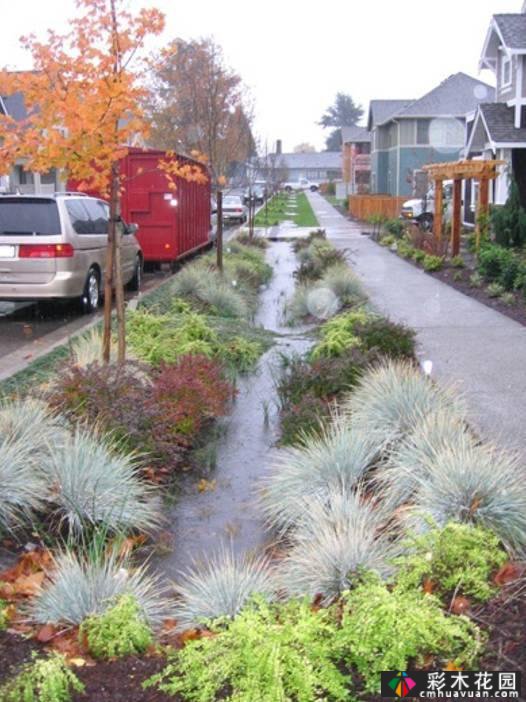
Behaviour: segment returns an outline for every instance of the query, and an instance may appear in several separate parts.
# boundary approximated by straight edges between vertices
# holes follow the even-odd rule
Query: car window
[[[82,203],[87,210],[92,224],[91,233],[107,235],[108,234],[109,220],[109,209],[105,202],[92,199],[86,199]]]
[[[240,198],[231,196],[230,197],[226,197],[224,200],[224,204],[230,206],[235,205],[239,205],[242,203],[241,202]]]
[[[78,234],[91,234],[95,233],[93,229],[94,226],[91,220],[90,215],[84,203],[81,199],[73,199],[69,200],[66,200],[65,205],[70,218],[73,229]]]
[[[60,219],[56,202],[51,199],[27,198],[8,198],[0,197],[0,235],[4,236],[15,235],[56,235],[61,233]]]

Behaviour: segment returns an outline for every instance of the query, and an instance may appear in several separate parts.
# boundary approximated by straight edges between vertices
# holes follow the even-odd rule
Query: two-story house
[[[466,115],[474,112],[480,103],[494,100],[494,88],[463,73],[457,73],[444,80],[441,84],[417,100],[372,101],[369,109],[368,128],[372,134],[372,148],[371,157],[372,165],[371,180],[372,192],[398,196],[409,196],[414,192],[415,176],[425,164],[458,160],[465,144]]]
[[[25,171],[21,160],[9,173],[0,174],[0,192],[17,192],[23,194],[51,194],[64,188],[55,170],[40,174]],[[0,96],[0,115],[8,116],[17,121],[21,121],[27,118],[27,113],[22,93],[16,93],[8,96]]]
[[[341,128],[342,140],[342,176],[346,195],[368,193],[370,189],[371,161],[370,153],[371,151],[371,134],[365,127],[355,126],[350,126]]]
[[[507,165],[495,181],[492,200],[496,204],[504,204],[508,198],[511,175],[517,180],[523,204],[526,207],[526,2],[524,2],[521,13],[511,14],[497,14],[492,17],[480,60],[480,69],[488,68],[495,73],[497,84],[495,101],[484,101],[476,110],[468,136],[466,151],[468,157],[494,158],[505,161]]]

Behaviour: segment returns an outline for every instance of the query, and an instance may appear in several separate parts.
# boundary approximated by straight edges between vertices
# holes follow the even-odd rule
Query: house
[[[460,72],[449,77],[438,86],[417,100],[375,100],[371,102],[368,119],[368,128],[372,134],[371,177],[372,192],[383,193],[393,196],[411,196],[415,190],[415,179],[423,166],[432,163],[454,161],[460,157],[465,143],[467,115],[474,112],[480,103],[494,100],[495,91],[493,87]]]
[[[340,151],[336,152],[314,152],[292,153],[280,153],[279,151],[274,154],[269,154],[267,158],[270,161],[275,160],[279,161],[280,168],[286,175],[286,180],[294,182],[304,178],[314,182],[325,182],[341,180],[342,176],[342,155]],[[260,167],[260,170],[265,171],[263,162]]]
[[[0,192],[12,192],[24,194],[52,194],[59,190],[64,189],[56,170],[54,169],[42,174],[29,172],[24,170],[22,160],[14,166],[11,172],[0,176]],[[17,121],[21,121],[27,118],[27,113],[22,93],[15,93],[8,96],[0,96],[0,116],[8,116]]]
[[[508,197],[511,177],[515,178],[518,184],[523,206],[526,206],[526,2],[524,2],[521,13],[511,14],[497,14],[492,17],[483,48],[480,60],[480,69],[488,68],[495,74],[497,83],[496,95],[493,101],[485,101],[477,107],[470,125],[465,153],[467,157],[503,160],[507,163],[494,183],[491,200],[496,204],[504,204]]]
[[[371,134],[365,127],[355,126],[341,128],[342,142],[342,173],[345,195],[368,193],[370,189],[371,163]]]

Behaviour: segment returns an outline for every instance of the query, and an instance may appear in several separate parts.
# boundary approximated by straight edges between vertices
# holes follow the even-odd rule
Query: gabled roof
[[[419,99],[397,112],[393,117],[400,118],[415,118],[462,117],[475,110],[480,103],[495,100],[495,89],[491,86],[476,79],[464,73],[460,72],[450,76],[439,85]]]
[[[336,152],[325,152],[283,153],[279,155],[271,154],[282,160],[281,161],[284,167],[288,169],[341,169],[341,151]]]
[[[506,47],[510,49],[521,50],[526,51],[526,14],[497,14],[492,18],[498,27],[501,36]]]
[[[369,131],[364,127],[358,126],[351,126],[347,127],[341,127],[342,141],[344,143],[356,143],[371,142],[371,135]]]
[[[526,149],[526,127],[517,128],[514,126],[515,110],[513,107],[509,107],[504,103],[490,103],[480,105],[477,114],[468,146],[470,152],[476,133],[481,134],[482,128],[487,138],[486,143],[490,143],[492,147],[501,147],[504,145],[523,145]]]
[[[495,71],[496,63],[496,59],[501,45],[509,56],[514,53],[522,54],[526,53],[526,13],[507,14],[497,14],[492,17],[483,47],[479,64],[479,68],[489,68]]]
[[[371,100],[369,110],[367,128],[370,131],[379,124],[385,123],[389,118],[411,103],[413,99],[401,99],[397,100]]]

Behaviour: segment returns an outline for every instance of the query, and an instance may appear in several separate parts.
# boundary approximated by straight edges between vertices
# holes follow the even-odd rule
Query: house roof
[[[495,100],[495,88],[464,73],[460,72],[450,76],[435,88],[396,113],[396,118],[409,118],[420,117],[424,118],[445,117],[462,117],[471,112],[475,111],[480,103]]]
[[[341,151],[335,152],[326,152],[286,153],[276,156],[281,159],[284,166],[288,169],[341,169]]]
[[[409,104],[413,102],[413,99],[406,99],[404,100],[398,99],[396,100],[371,100],[369,110],[367,129],[370,130],[375,126],[386,122],[391,117]]]
[[[3,104],[7,115],[18,121],[24,120],[28,117],[22,93],[18,92],[7,96],[1,96],[1,104]]]
[[[493,19],[507,48],[519,50],[526,50],[526,14],[495,14]]]
[[[343,143],[350,143],[371,142],[371,135],[367,128],[359,126],[350,126],[341,128],[342,140]]]
[[[491,103],[481,105],[479,110],[490,139],[495,144],[526,144],[526,127],[516,128],[514,125],[515,111],[513,107],[509,107],[504,103]]]

